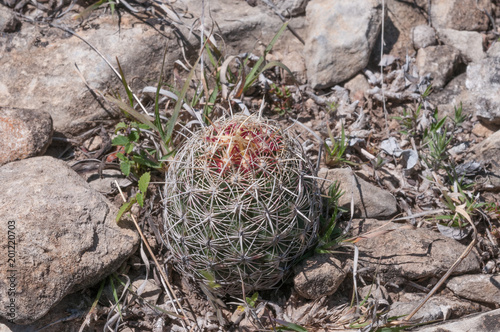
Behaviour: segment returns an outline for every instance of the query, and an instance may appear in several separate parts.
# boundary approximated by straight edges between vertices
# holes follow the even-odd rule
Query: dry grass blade
[[[394,221],[400,221],[412,219],[420,217],[428,216],[429,215],[440,214],[446,211],[443,209],[435,209],[437,210],[425,211],[420,213],[412,214],[411,216],[401,217],[391,220]]]
[[[227,77],[228,69],[229,65],[233,60],[237,58],[236,56],[229,56],[223,63],[220,69],[220,80],[222,87],[222,97],[227,100],[229,95],[229,90],[228,86],[229,84]]]
[[[363,239],[375,238],[399,229],[414,229],[415,227],[411,225],[406,225],[395,229],[385,230],[381,230],[386,226],[391,224],[395,219],[391,219],[391,220],[384,224],[376,228],[358,236],[350,238],[344,241],[347,242],[356,243]]]

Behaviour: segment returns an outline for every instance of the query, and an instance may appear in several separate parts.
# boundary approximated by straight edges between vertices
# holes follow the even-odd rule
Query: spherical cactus
[[[313,165],[304,152],[300,143],[272,121],[250,116],[237,115],[229,119],[219,120],[212,125],[201,129],[186,141],[173,160],[166,175],[164,222],[164,240],[174,258],[176,269],[199,282],[217,284],[219,294],[238,295],[256,290],[270,289],[282,279],[301,255],[315,243],[321,202]]]

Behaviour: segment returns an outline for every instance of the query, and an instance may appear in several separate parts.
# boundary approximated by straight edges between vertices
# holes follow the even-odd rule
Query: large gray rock
[[[100,121],[116,116],[113,110],[105,107],[94,97],[76,71],[76,64],[91,88],[103,91],[109,87],[116,89],[121,87],[121,83],[101,57],[80,39],[56,28],[34,26],[25,22],[20,31],[9,35],[4,34],[0,35],[0,68],[0,107],[16,107],[48,111],[52,117],[55,131],[71,135],[77,134],[92,125],[92,121]],[[181,55],[173,30],[167,27],[162,33],[125,13],[118,24],[115,17],[103,15],[92,23],[78,27],[78,23],[67,15],[57,24],[76,29],[76,33],[95,47],[116,67],[116,58],[118,58],[127,78],[140,77],[142,82],[149,81],[157,81],[165,46],[169,50],[166,63],[166,71],[172,70],[174,63]]]
[[[363,238],[357,242],[360,253],[359,261],[362,267],[366,267],[366,277],[373,276],[373,271],[378,270],[378,274],[382,280],[399,280],[403,279],[416,280],[431,277],[440,277],[445,273],[465,250],[466,246],[429,229],[404,227],[400,224],[370,219],[354,223],[353,229],[357,229],[355,235],[359,235],[382,226],[378,231],[387,231],[368,238]],[[472,251],[456,269],[454,275],[476,272],[480,272],[480,262],[476,252]]]
[[[478,119],[487,124],[500,125],[500,46],[497,42],[487,53],[486,58],[479,62],[470,64],[467,68],[467,75],[466,86],[474,98],[474,103]]]
[[[0,165],[16,160],[23,159],[43,154],[51,143],[53,131],[51,116],[47,112],[24,109],[12,108],[0,108]]]
[[[328,188],[333,181],[338,181],[340,188],[344,193],[339,200],[339,205],[345,209],[350,210],[352,197],[354,198],[354,217],[359,218],[389,218],[394,216],[398,211],[397,202],[394,196],[387,191],[369,183],[356,175],[349,169],[334,169],[322,168],[318,173],[318,178],[327,179],[322,185],[323,194],[328,195]]]
[[[481,34],[477,32],[473,31],[461,31],[450,29],[439,29],[437,32],[440,40],[446,45],[452,46],[459,50],[464,57],[467,62],[480,62],[486,55],[483,49],[483,38]]]
[[[484,10],[491,14],[492,4],[492,0],[435,0],[431,2],[431,20],[434,27],[439,28],[448,28],[457,30],[478,31],[484,31],[488,30],[489,24],[489,20],[486,14],[481,10]]]
[[[500,309],[492,310],[492,311],[471,315],[452,321],[440,322],[432,325],[428,325],[414,329],[411,331],[424,332],[472,332],[470,331],[479,332],[485,332],[500,331]]]
[[[350,268],[332,255],[324,254],[321,255],[317,255],[305,260],[295,267],[294,287],[299,295],[307,299],[315,300],[325,296],[333,295],[345,278]]]
[[[460,63],[460,52],[454,47],[446,45],[440,45],[436,46],[431,46],[419,50],[416,59],[416,63],[420,76],[431,75],[433,88],[443,88],[451,79],[455,71],[457,70]]]
[[[456,295],[476,302],[492,304],[500,307],[500,275],[477,274],[475,275],[466,275],[455,277],[449,280],[447,284],[448,288],[453,291]]]
[[[304,51],[305,55],[308,80],[313,88],[327,88],[350,78],[367,65],[373,47],[381,28],[382,8],[380,2],[376,0],[357,0],[345,1],[311,0],[306,9],[306,20],[307,32],[306,43]]]
[[[76,173],[62,161],[49,157],[37,157],[5,164],[0,169],[0,218],[5,235],[0,238],[0,248],[10,248],[11,262],[6,259],[0,274],[0,316],[17,324],[28,324],[43,316],[66,295],[95,283],[118,268],[121,263],[136,250],[139,239],[135,231],[118,227],[115,221],[116,209],[100,194],[93,189]],[[15,316],[10,318],[11,308],[4,305],[11,302],[15,308]],[[15,245],[8,240],[7,234],[15,239]]]

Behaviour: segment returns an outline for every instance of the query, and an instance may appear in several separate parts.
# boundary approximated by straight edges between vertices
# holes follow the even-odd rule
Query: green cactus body
[[[203,128],[186,141],[171,164],[166,176],[164,226],[164,239],[174,258],[176,267],[181,273],[207,284],[207,274],[219,285],[218,293],[236,295],[253,291],[272,288],[284,277],[298,258],[315,243],[320,211],[320,196],[314,176],[314,168],[299,142],[280,129],[276,123],[252,117],[237,115],[229,119],[216,121],[212,126]]]

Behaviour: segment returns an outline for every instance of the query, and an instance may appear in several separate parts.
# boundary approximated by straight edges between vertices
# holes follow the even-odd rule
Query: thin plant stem
[[[171,301],[179,306],[181,312],[183,316],[184,320],[186,320],[187,316],[184,311],[183,307],[178,303],[180,303],[175,294],[168,280],[168,279],[156,258],[149,244],[137,222],[135,216],[131,213],[131,217],[134,223],[134,224],[138,231],[142,240],[146,247],[150,255],[153,259],[161,275],[165,282],[168,287],[169,292],[167,293]],[[115,179],[115,184],[119,191],[123,201],[126,202],[126,199],[119,185]],[[178,311],[174,304],[173,308],[178,315]],[[187,328],[184,325],[184,321],[180,321],[185,329]],[[172,298],[173,295],[173,300]]]

